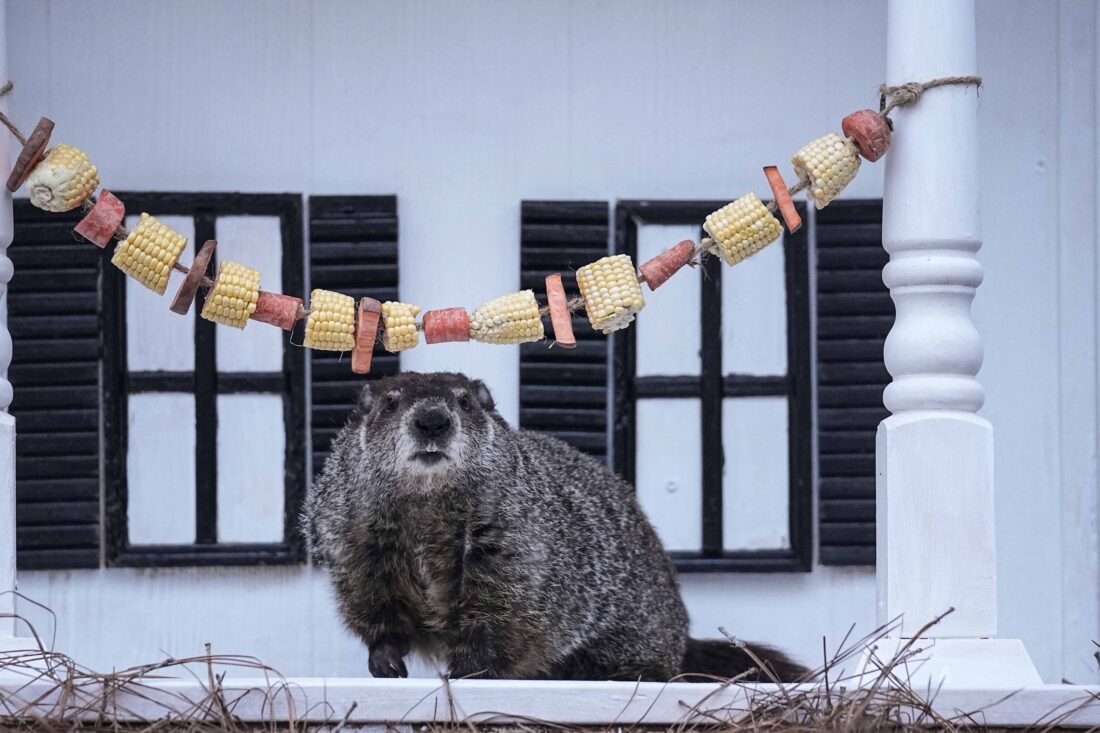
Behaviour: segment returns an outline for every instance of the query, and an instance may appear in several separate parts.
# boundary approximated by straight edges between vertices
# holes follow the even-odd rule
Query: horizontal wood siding
[[[520,346],[520,427],[546,432],[601,460],[607,458],[608,382],[609,358],[608,338],[593,330],[583,313],[573,319],[577,349],[548,348],[548,341],[525,344]],[[589,202],[523,201],[521,208],[521,260],[520,287],[533,289],[541,302],[545,302],[545,276],[559,272],[569,295],[578,293],[574,272],[577,268],[609,254],[609,211],[607,202]]]
[[[309,201],[309,237],[310,287],[335,290],[358,299],[367,296],[383,301],[398,299],[398,235],[397,202],[395,196],[312,196]],[[310,422],[314,473],[319,473],[328,454],[331,441],[353,408],[365,379],[351,371],[349,354],[319,351],[310,351],[312,373]],[[398,373],[399,358],[376,345],[369,379]]]
[[[878,423],[888,415],[882,403],[882,392],[890,380],[883,361],[884,340],[894,320],[894,306],[880,274],[889,257],[881,245],[881,201],[838,201],[816,214],[818,435],[819,515],[820,562],[825,565],[872,565],[875,561],[875,436]]]

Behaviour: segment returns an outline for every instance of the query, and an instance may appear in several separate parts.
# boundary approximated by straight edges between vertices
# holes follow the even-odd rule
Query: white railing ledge
[[[527,721],[547,721],[564,724],[668,726],[681,723],[731,721],[747,716],[753,701],[775,700],[780,688],[770,684],[725,686],[719,684],[468,680],[444,683],[434,679],[307,678],[246,678],[224,681],[221,694],[238,720],[258,723],[293,720],[300,722],[408,725],[429,723],[468,722],[508,724]],[[1100,726],[1100,686],[1040,685],[1017,689],[944,687],[931,696],[933,709],[945,718],[998,726],[1023,726],[1060,720],[1060,726]],[[208,697],[208,686],[193,679],[155,679],[108,691],[99,683],[81,687],[66,705],[88,704],[82,717],[91,720],[103,714],[122,723],[170,719],[212,708],[201,705]],[[30,713],[50,717],[64,692],[45,681],[20,681],[9,678],[0,682],[0,709],[13,710],[35,700]],[[788,694],[822,689],[818,685],[787,686]],[[833,695],[861,694],[856,688],[832,688]]]

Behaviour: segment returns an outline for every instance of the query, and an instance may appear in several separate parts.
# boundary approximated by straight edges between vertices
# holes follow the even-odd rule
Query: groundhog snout
[[[451,432],[453,423],[450,413],[445,407],[434,405],[421,407],[414,413],[412,423],[417,436],[433,442],[445,436]]]

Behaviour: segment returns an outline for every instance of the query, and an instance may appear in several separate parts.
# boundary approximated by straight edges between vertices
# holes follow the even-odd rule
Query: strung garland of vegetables
[[[251,319],[290,331],[300,319],[306,319],[304,348],[351,353],[351,369],[358,374],[369,374],[374,344],[380,340],[385,350],[397,353],[417,346],[421,332],[427,344],[473,340],[493,344],[518,344],[545,339],[544,316],[549,316],[556,344],[573,349],[572,313],[584,309],[592,327],[606,335],[628,327],[645,305],[642,282],[653,292],[685,266],[697,264],[704,256],[717,255],[728,265],[736,265],[780,238],[784,229],[776,215],[777,210],[790,233],[803,225],[791,197],[803,189],[820,210],[841,193],[859,171],[862,158],[874,163],[889,150],[893,125],[888,115],[893,108],[914,103],[926,89],[947,84],[981,85],[980,77],[951,77],[881,89],[880,111],[860,110],[842,119],[842,136],[831,132],[808,143],[791,158],[798,182],[789,189],[776,166],[763,168],[774,200],[766,204],[752,191],[707,216],[702,228],[709,236],[698,243],[686,239],[636,268],[627,254],[604,257],[575,271],[580,296],[568,298],[559,273],[546,277],[546,306],[541,306],[531,289],[493,298],[470,313],[460,307],[426,311],[418,322],[419,305],[362,298],[357,304],[351,296],[322,289],[312,290],[308,309],[300,297],[261,290],[261,273],[241,263],[221,259],[213,280],[206,274],[218,242],[209,239],[200,249],[189,267],[179,262],[188,240],[144,211],[132,231],[124,228],[125,204],[105,188],[93,199],[100,182],[98,171],[84,151],[64,143],[48,149],[54,123],[42,117],[28,138],[4,115],[0,119],[23,145],[7,182],[11,193],[25,186],[31,203],[45,211],[64,212],[80,207],[87,213],[73,231],[101,248],[118,239],[110,262],[148,289],[164,296],[172,269],[186,274],[169,306],[174,313],[186,316],[200,289],[206,292],[201,318],[242,330]],[[11,89],[10,82],[0,89],[0,96]]]

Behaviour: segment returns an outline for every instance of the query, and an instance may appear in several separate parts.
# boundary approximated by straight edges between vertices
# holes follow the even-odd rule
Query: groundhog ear
[[[495,408],[495,402],[487,386],[480,380],[473,380],[471,384],[472,392],[484,410],[490,411]]]
[[[369,412],[375,398],[370,383],[369,385],[364,386],[359,395],[357,406],[358,410],[364,414]]]

